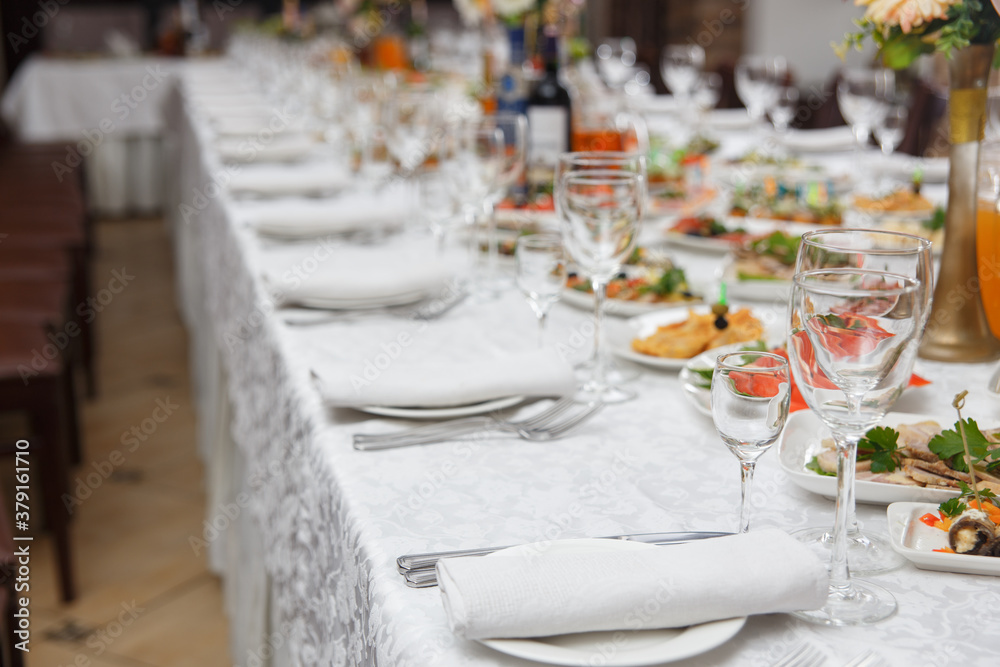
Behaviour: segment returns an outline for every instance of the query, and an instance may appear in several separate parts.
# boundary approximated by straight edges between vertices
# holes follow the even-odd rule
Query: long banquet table
[[[507,439],[483,439],[381,452],[355,452],[349,438],[354,431],[392,428],[390,421],[344,409],[326,409],[309,377],[313,348],[322,346],[347,369],[408,331],[415,342],[404,355],[448,344],[461,354],[461,340],[482,336],[511,350],[536,345],[536,323],[523,298],[512,289],[490,304],[467,300],[439,320],[424,324],[374,314],[308,327],[287,327],[275,310],[260,274],[269,257],[287,250],[260,238],[245,224],[243,203],[229,196],[224,185],[238,168],[220,162],[198,97],[240,79],[234,63],[188,65],[167,108],[167,124],[175,140],[172,220],[183,314],[192,333],[192,359],[199,400],[202,445],[208,468],[209,504],[205,536],[192,536],[194,549],[208,548],[212,564],[224,575],[234,663],[290,665],[530,665],[452,635],[437,589],[408,589],[394,567],[396,556],[409,553],[612,534],[680,530],[734,530],[740,495],[737,462],[720,441],[710,421],[687,404],[675,373],[648,371],[632,384],[638,399],[608,408],[572,436],[546,444]],[[821,649],[831,665],[840,665],[870,648],[890,664],[993,665],[1000,644],[988,618],[1000,605],[1000,581],[994,577],[923,571],[910,565],[873,579],[895,594],[900,608],[893,618],[872,627],[828,628],[805,624],[785,615],[752,616],[735,639],[682,665],[770,665],[804,642]],[[833,503],[791,484],[772,452],[760,461],[753,496],[753,527],[775,526],[788,531],[832,523]],[[999,406],[983,392],[991,365],[948,365],[920,361],[916,369],[934,384],[906,392],[897,409],[949,416],[951,396],[969,388],[967,415],[996,418]],[[560,303],[552,311],[548,341],[554,352],[578,359],[587,352],[589,314]],[[711,277],[720,257],[676,248],[677,262],[696,277]],[[857,515],[867,530],[886,532],[885,507],[860,504]],[[352,252],[348,240],[324,240],[334,254]],[[393,237],[386,244],[414,243],[411,237]],[[296,249],[308,254],[317,244],[305,242]]]

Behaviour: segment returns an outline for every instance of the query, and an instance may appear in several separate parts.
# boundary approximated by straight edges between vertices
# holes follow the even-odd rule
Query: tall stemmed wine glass
[[[714,370],[711,388],[712,417],[717,431],[725,444],[741,462],[741,494],[740,533],[749,532],[750,493],[757,459],[776,441],[786,423],[790,402],[790,377],[788,362],[780,355],[764,352],[735,352],[718,356]]]
[[[796,272],[823,269],[852,268],[889,272],[913,278],[919,282],[918,299],[921,305],[922,318],[918,324],[918,331],[922,329],[929,314],[933,287],[933,274],[931,242],[924,238],[896,232],[865,229],[831,229],[809,232],[803,235],[796,261]],[[855,507],[856,503],[853,492],[848,500],[848,560],[854,574],[876,574],[899,568],[905,561],[892,549],[887,537],[861,531],[856,520]],[[828,528],[808,528],[796,533],[797,538],[808,543],[817,543],[827,548],[833,547],[833,532]],[[898,381],[893,373],[885,382],[894,383]],[[906,351],[911,355],[916,353],[915,346]],[[900,372],[909,365],[905,363],[900,365]],[[908,374],[903,380],[903,387],[909,378]]]
[[[565,284],[567,272],[561,238],[555,234],[533,234],[520,237],[515,245],[516,278],[518,286],[527,299],[539,322],[539,348],[544,346],[546,316],[551,307],[559,298],[560,293]]]
[[[478,290],[478,283],[482,282],[477,270],[480,251],[477,219],[482,210],[483,203],[489,196],[499,174],[504,146],[502,133],[494,127],[485,126],[474,120],[459,120],[449,125],[439,144],[438,158],[440,163],[439,167],[451,188],[451,193],[461,211],[469,229],[469,284],[481,299],[484,294]]]
[[[758,132],[763,132],[765,114],[774,105],[781,87],[785,85],[788,69],[786,60],[781,56],[745,55],[738,60],[735,70],[735,84],[737,95],[743,103]]]
[[[879,124],[890,108],[895,89],[894,71],[887,69],[847,68],[841,74],[841,79],[837,87],[837,99],[839,108],[845,119],[850,124],[856,140],[857,150],[862,150],[866,147],[872,132]]]
[[[580,151],[561,154],[558,159],[553,183],[558,184],[562,175],[570,171],[579,170],[619,170],[642,175],[644,191],[642,199],[644,213],[648,205],[648,184],[646,180],[646,159],[644,154],[633,152],[609,151]],[[610,384],[616,386],[636,379],[640,373],[635,366],[618,364],[614,359],[605,359],[605,380]],[[597,350],[598,342],[596,338],[588,358],[575,366],[579,379],[585,383],[592,378],[597,362]],[[560,215],[560,203],[557,197],[555,203],[557,215]]]
[[[660,63],[661,75],[670,91],[680,103],[681,110],[686,114],[690,110],[693,94],[698,83],[698,79],[705,62],[705,50],[697,44],[686,44],[684,45],[668,45],[664,47],[661,53]]]
[[[499,112],[478,122],[483,131],[496,133],[501,139],[501,157],[494,181],[491,185],[488,195],[483,200],[484,215],[487,226],[487,264],[482,287],[483,292],[494,293],[499,290],[497,265],[499,256],[495,208],[503,199],[509,188],[516,183],[524,172],[526,159],[527,119],[524,114],[513,112]]]
[[[869,625],[892,615],[898,606],[890,592],[876,585],[851,579],[847,556],[848,505],[853,491],[858,440],[890,410],[909,377],[923,315],[919,281],[903,275],[866,269],[846,268],[807,271],[795,274],[790,302],[790,331],[788,343],[791,370],[807,404],[833,432],[838,457],[837,492],[829,594],[826,604],[817,611],[796,612],[796,616],[811,622],[829,625]]]
[[[586,169],[565,172],[557,183],[556,192],[564,244],[569,255],[592,283],[595,299],[595,320],[594,333],[596,360],[592,375],[583,385],[577,397],[585,401],[620,402],[635,396],[607,382],[607,361],[602,329],[607,285],[635,247],[644,208],[645,176],[624,170],[606,170]]]

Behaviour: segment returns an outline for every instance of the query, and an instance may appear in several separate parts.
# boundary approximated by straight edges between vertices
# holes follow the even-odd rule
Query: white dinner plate
[[[738,278],[733,260],[729,258],[722,268],[721,277],[726,283],[728,294],[732,299],[751,301],[763,301],[774,303],[787,304],[793,281],[781,279],[753,279],[745,280]]]
[[[887,515],[891,546],[898,553],[921,569],[961,573],[1000,576],[1000,558],[971,555],[936,552],[932,550],[949,547],[948,532],[927,525],[920,521],[920,517],[927,513],[938,513],[938,504],[915,502],[894,502],[887,507]]]
[[[829,227],[822,225],[746,217],[728,216],[720,219],[721,223],[729,230],[743,229],[753,236],[766,235],[779,230],[787,234],[800,236],[807,232]],[[707,237],[695,236],[673,232],[668,229],[664,233],[666,240],[672,245],[689,249],[723,254],[732,250],[734,243],[730,241]]]
[[[520,395],[499,398],[467,405],[443,407],[405,407],[383,406],[363,406],[355,408],[360,411],[381,416],[411,419],[441,419],[474,415],[507,408],[515,405],[524,401],[527,397]]]
[[[746,622],[746,616],[678,628],[653,630],[592,632],[536,638],[479,640],[482,644],[507,655],[549,664],[585,667],[597,664],[613,667],[637,667],[660,664],[688,658],[708,651],[724,643],[737,634]],[[554,552],[580,553],[587,551],[634,550],[659,547],[636,542],[594,539],[553,541],[548,548]],[[510,555],[522,551],[537,549],[537,545],[521,545],[492,555]],[[607,650],[608,645],[614,647],[613,653]]]
[[[705,116],[704,123],[711,128],[720,131],[732,131],[745,130],[750,128],[756,123],[749,115],[745,109],[740,108],[738,109],[714,109],[709,111]]]
[[[898,153],[887,157],[878,154],[871,162],[874,171],[888,175],[904,182],[910,182],[917,168],[922,171],[922,178],[924,183],[947,183],[949,171],[949,158],[943,157],[923,158]]]
[[[677,306],[672,308],[630,319],[624,322],[607,322],[609,349],[616,355],[624,359],[647,366],[663,370],[680,370],[689,362],[690,358],[681,359],[658,357],[637,352],[630,346],[634,338],[645,338],[655,333],[658,327],[683,321],[688,318],[688,306]],[[770,318],[755,309],[751,309],[752,314],[765,324],[765,337],[773,339],[777,337],[769,330],[776,325],[778,318]],[[697,314],[705,314],[711,312],[711,306],[707,304],[697,304],[689,307]],[[731,305],[729,309],[734,310],[741,306]],[[768,319],[773,320],[769,328]]]
[[[782,468],[794,483],[804,489],[831,498],[836,498],[837,477],[820,475],[806,468],[806,464],[822,449],[821,440],[830,437],[830,431],[811,410],[800,410],[790,415],[778,444],[778,457]],[[939,503],[958,495],[957,489],[953,491],[860,480],[856,482],[856,498],[859,503],[886,504],[905,501]],[[884,426],[894,426],[934,419],[946,429],[951,428],[956,420],[954,416],[950,417],[932,415],[891,412],[879,423]]]
[[[428,296],[426,290],[418,290],[393,295],[378,299],[349,299],[317,297],[294,297],[294,303],[304,307],[329,310],[365,310],[409,304],[420,301]]]
[[[605,314],[627,317],[634,317],[668,309],[672,309],[684,304],[672,303],[655,303],[619,300],[608,297],[605,303]],[[561,292],[561,300],[572,306],[592,313],[594,309],[594,298],[592,294],[569,288],[564,288]],[[701,300],[687,302],[693,305],[699,305]]]
[[[776,140],[788,150],[797,153],[824,153],[854,150],[856,146],[856,140],[850,126],[839,126],[828,128],[809,130],[790,130],[784,134],[778,135]]]

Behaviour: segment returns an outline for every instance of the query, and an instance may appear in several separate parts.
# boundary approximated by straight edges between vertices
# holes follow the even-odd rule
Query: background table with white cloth
[[[182,85],[168,105],[168,124],[177,139],[178,180],[171,205],[183,312],[192,336],[192,359],[199,400],[203,452],[208,462],[209,504],[205,535],[192,537],[196,549],[208,549],[212,564],[224,577],[235,664],[268,657],[276,665],[528,665],[452,635],[436,589],[407,589],[395,568],[399,554],[575,537],[674,530],[735,530],[740,496],[738,466],[707,419],[687,404],[675,374],[649,371],[632,384],[638,399],[607,408],[578,433],[557,441],[540,443],[497,437],[380,452],[354,451],[350,434],[399,426],[353,410],[326,408],[309,374],[324,349],[323,363],[349,365],[372,357],[405,333],[413,343],[399,354],[430,355],[478,338],[515,351],[536,346],[536,322],[522,296],[511,289],[489,304],[467,300],[439,320],[424,323],[375,313],[307,327],[286,326],[262,279],[267,265],[289,247],[259,238],[248,224],[249,203],[230,197],[224,186],[241,167],[221,163],[214,147],[212,129],[196,99],[217,80],[232,77],[231,64],[194,65],[181,74]],[[984,611],[1000,606],[1000,582],[996,578],[923,571],[909,565],[875,579],[897,596],[899,614],[873,627],[831,628],[811,626],[784,615],[754,616],[733,640],[683,665],[769,665],[804,641],[822,648],[832,665],[841,665],[866,649],[874,649],[891,664],[993,664],[996,637],[981,625]],[[772,452],[760,460],[753,498],[753,525],[788,530],[833,523],[833,503],[792,485]],[[990,366],[918,363],[917,370],[934,384],[907,392],[897,409],[949,415],[951,396],[963,389],[971,389],[966,414],[996,417],[999,408],[983,391]],[[553,352],[578,360],[588,353],[590,314],[561,303],[553,309],[548,335]],[[720,256],[677,250],[673,254],[695,281],[712,278]],[[869,530],[886,531],[885,507],[860,504],[858,517]],[[349,239],[324,239],[327,253],[351,253]],[[411,235],[384,239],[386,253],[417,242]],[[321,242],[300,242],[293,249],[308,257]]]
[[[67,142],[67,153],[61,165],[53,167],[56,178],[75,173],[80,160],[85,161],[89,205],[101,215],[120,216],[132,213],[156,213],[163,204],[162,134],[164,105],[174,77],[182,62],[175,58],[156,57],[72,59],[36,56],[28,59],[17,71],[0,100],[0,115],[19,139],[28,142]]]

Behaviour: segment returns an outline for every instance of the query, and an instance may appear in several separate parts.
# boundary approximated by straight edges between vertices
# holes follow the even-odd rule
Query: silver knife
[[[434,574],[434,567],[440,558],[487,555],[511,547],[501,546],[476,549],[404,555],[397,558],[397,569],[407,579],[407,584],[416,587],[436,586],[436,578]],[[731,535],[732,533],[722,532],[686,531],[680,532],[629,534],[601,537],[597,539],[607,539],[639,542],[656,545],[679,544],[696,540],[713,538]],[[417,585],[417,581],[423,582]]]

